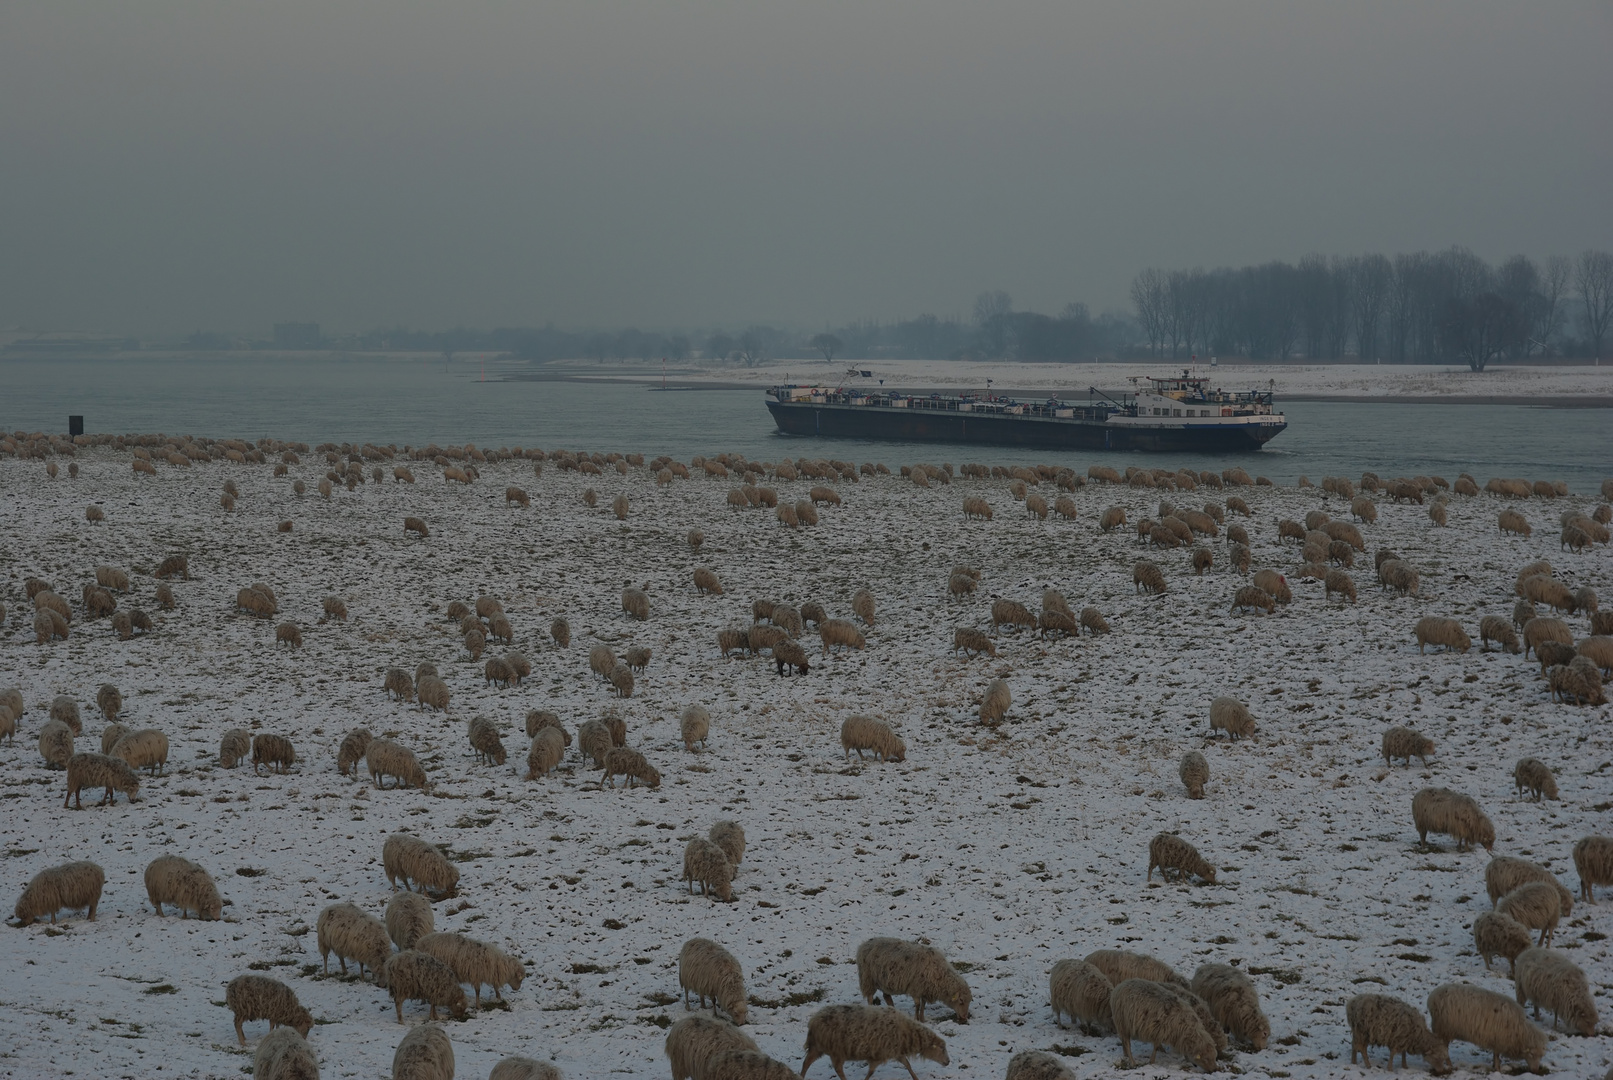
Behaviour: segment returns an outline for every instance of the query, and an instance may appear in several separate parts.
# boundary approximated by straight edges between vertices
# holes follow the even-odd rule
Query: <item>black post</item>
[[[84,434],[84,419],[82,415],[71,415],[68,417],[69,423],[69,435],[74,437]]]

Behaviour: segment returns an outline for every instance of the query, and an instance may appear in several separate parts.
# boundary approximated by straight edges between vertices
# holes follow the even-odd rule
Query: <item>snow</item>
[[[418,482],[312,493],[326,466],[312,453],[279,480],[264,466],[202,464],[137,478],[125,453],[81,452],[82,475],[46,480],[42,462],[0,459],[0,593],[9,612],[0,640],[0,686],[20,685],[28,705],[15,744],[4,746],[5,846],[11,895],[40,868],[89,857],[108,871],[98,920],[66,915],[5,936],[0,1076],[239,1077],[266,1025],[248,1024],[249,1048],[237,1048],[223,984],[250,969],[286,980],[320,1021],[310,1036],[327,1078],[385,1076],[402,1033],[387,994],[362,980],[321,974],[312,928],[323,905],[348,900],[381,915],[389,894],[379,860],[384,837],[403,828],[448,847],[463,873],[459,895],[435,904],[437,925],[496,943],[530,962],[528,980],[507,1002],[448,1025],[461,1077],[481,1077],[507,1053],[554,1059],[567,1076],[665,1076],[664,1025],[682,1015],[675,956],[687,937],[712,936],[741,958],[754,1005],[748,1030],[766,1052],[798,1066],[807,1018],[819,1004],[858,1000],[853,951],[873,934],[929,939],[965,969],[975,997],[969,1024],[930,1007],[954,1064],[913,1063],[921,1078],[999,1076],[1016,1050],[1057,1048],[1080,1077],[1113,1075],[1119,1041],[1054,1026],[1046,978],[1055,960],[1114,946],[1152,952],[1184,974],[1213,959],[1252,971],[1274,1031],[1270,1048],[1234,1057],[1247,1076],[1352,1076],[1343,1003],[1366,990],[1416,1002],[1450,979],[1511,993],[1503,965],[1486,972],[1467,928],[1485,904],[1483,852],[1419,851],[1409,801],[1426,784],[1472,793],[1497,824],[1496,852],[1541,860],[1577,891],[1569,850],[1579,836],[1607,829],[1611,710],[1553,704],[1532,660],[1477,649],[1479,616],[1511,613],[1516,569],[1544,556],[1566,580],[1608,592],[1607,549],[1559,553],[1554,516],[1585,497],[1524,504],[1534,539],[1499,536],[1493,498],[1454,499],[1448,528],[1433,529],[1423,508],[1381,502],[1367,545],[1392,547],[1422,572],[1421,597],[1386,596],[1373,585],[1370,555],[1355,565],[1359,604],[1324,603],[1321,583],[1292,580],[1294,603],[1271,617],[1232,614],[1235,573],[1190,574],[1187,549],[1159,553],[1171,591],[1156,599],[1133,592],[1134,534],[1095,529],[1104,506],[1150,516],[1161,496],[1194,507],[1216,497],[1091,486],[1076,493],[1077,521],[1027,519],[999,479],[921,490],[895,476],[835,485],[845,502],[800,531],[723,505],[729,482],[701,478],[660,489],[644,468],[594,478],[504,461],[464,488],[416,462]],[[122,688],[126,725],[161,728],[173,741],[168,773],[143,783],[140,802],[64,812],[62,773],[45,770],[34,746],[52,696],[71,693],[86,716],[79,748],[99,749],[95,689],[106,680]],[[839,618],[865,583],[880,605],[865,652],[818,656],[808,677],[778,679],[769,660],[720,660],[716,631],[749,622],[752,599],[817,600]],[[603,790],[575,753],[545,781],[524,781],[524,712],[552,707],[571,728],[614,707],[663,780],[659,790]],[[156,632],[127,642],[78,617],[70,641],[35,645],[22,579],[45,576],[72,605],[101,562],[126,567]],[[1048,642],[1004,633],[996,660],[952,655],[953,627],[986,626],[992,596],[1037,604],[1047,585],[1107,615],[1112,636]],[[521,688],[487,688],[444,611],[483,592],[500,597],[535,673]],[[145,864],[178,852],[211,869],[228,903],[218,924],[154,915],[143,893]],[[382,791],[335,773],[339,741],[359,724],[415,747],[436,787]],[[725,817],[749,834],[731,905],[688,895],[680,880],[683,844]],[[1296,568],[1297,552],[1276,542],[1276,521],[1324,505],[1319,490],[1246,488],[1256,567]],[[1577,908],[1556,936],[1606,1002],[1613,917],[1605,890],[1597,906]],[[235,725],[290,736],[301,761],[284,777],[217,766],[218,739]],[[1177,830],[1221,869],[1216,886],[1145,882],[1148,839]],[[898,725],[909,747],[905,763],[844,761],[837,727],[854,710]],[[388,701],[383,670],[435,661],[454,694],[447,716]],[[587,669],[589,646],[654,649],[633,699],[618,703]],[[1410,629],[1425,614],[1459,617],[1476,643],[1467,655],[1417,654]],[[1438,742],[1429,767],[1384,767],[1380,733],[1394,723],[1419,727]],[[1252,741],[1208,738],[1208,702],[1226,692],[1248,702],[1262,729]],[[1561,803],[1520,802],[1510,781],[1514,761],[1531,754],[1558,769]],[[1601,1072],[1604,1044],[1553,1033],[1546,1063],[1559,1076]],[[471,758],[465,723],[478,715],[498,722],[511,760],[496,769]],[[174,582],[178,611],[156,612],[150,573],[169,553],[188,553],[193,580]],[[281,615],[268,621],[234,613],[235,590],[260,579],[277,589]],[[997,731],[975,721],[978,696],[993,677],[1008,679],[1015,703]],[[686,753],[675,715],[689,701],[712,711],[710,749]],[[1188,801],[1175,772],[1189,748],[1209,758],[1207,798]],[[975,598],[949,602],[946,575],[959,562],[983,571]],[[654,614],[641,624],[618,610],[625,584],[647,588]],[[717,570],[727,594],[697,597],[690,576],[702,564]],[[987,497],[996,520],[965,523],[963,495]],[[279,618],[302,627],[300,652],[273,644]],[[1165,1053],[1133,1076],[1179,1075],[1181,1060]],[[319,621],[326,594],[346,600],[348,623]],[[1489,1055],[1458,1043],[1458,1066],[1482,1072]],[[571,620],[569,650],[546,638],[554,615]],[[429,541],[403,535],[404,514],[427,518]],[[242,489],[234,514],[217,505],[227,476]],[[533,494],[531,511],[504,505],[511,482]],[[607,509],[618,490],[633,500],[625,523]],[[698,557],[683,540],[691,526],[706,532]],[[91,501],[107,512],[103,526],[83,520]],[[773,484],[797,499],[814,481]]]

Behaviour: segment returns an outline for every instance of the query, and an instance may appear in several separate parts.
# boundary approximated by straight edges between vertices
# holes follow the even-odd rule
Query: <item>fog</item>
[[[1398,251],[1466,244],[1486,258],[1612,247],[1613,8],[1604,2],[1518,4],[1501,0],[1171,3],[980,0],[604,0],[445,4],[342,0],[61,2],[0,8],[0,326],[158,334],[205,328],[263,332],[274,320],[314,320],[331,329],[518,325],[696,327],[758,320],[799,327],[928,312],[966,315],[980,289],[1006,289],[1020,306],[1056,311],[1068,300],[1122,306],[1131,277],[1146,265],[1238,264],[1321,252]]]

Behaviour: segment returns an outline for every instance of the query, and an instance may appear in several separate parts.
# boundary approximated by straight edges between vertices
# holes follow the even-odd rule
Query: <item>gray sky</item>
[[[859,318],[967,312],[978,290],[1005,288],[1020,306],[1055,311],[1070,299],[1121,305],[1137,269],[1466,244],[1488,258],[1613,246],[1613,4],[1500,0],[1221,0],[538,0],[452,4],[381,0],[58,0],[0,5],[0,325],[168,333],[201,328],[264,332],[273,320],[312,319],[334,329],[515,325],[687,327],[763,320],[804,327]]]

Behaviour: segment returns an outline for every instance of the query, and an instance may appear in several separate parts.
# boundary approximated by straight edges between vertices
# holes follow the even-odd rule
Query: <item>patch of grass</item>
[[[147,988],[142,992],[148,995],[156,995],[175,994],[179,991],[173,985],[166,983],[162,983]]]
[[[607,973],[612,969],[611,967],[588,963],[573,963],[569,969],[570,973],[575,974],[600,974]]]
[[[1271,967],[1251,966],[1247,972],[1252,975],[1269,975],[1281,985],[1293,985],[1302,981],[1303,977],[1300,972],[1290,969]]]
[[[1431,961],[1432,957],[1427,955],[1411,952],[1396,954],[1397,959],[1420,963],[1426,963]]]
[[[247,878],[253,878],[265,875],[268,871],[260,868],[246,867],[239,867],[236,871],[236,875]]]
[[[824,1000],[827,990],[821,986],[810,991],[796,992],[788,994],[783,998],[783,1004],[787,1006],[799,1006]]]
[[[1069,1045],[1069,1046],[1054,1044],[1049,1048],[1049,1052],[1062,1056],[1069,1057],[1076,1057],[1090,1052],[1088,1048],[1078,1045]]]

